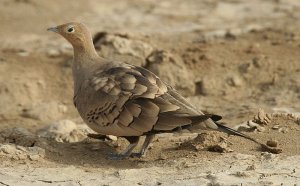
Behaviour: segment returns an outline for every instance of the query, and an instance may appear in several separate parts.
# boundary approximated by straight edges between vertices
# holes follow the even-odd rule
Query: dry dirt
[[[300,12],[300,2],[293,0],[242,1],[238,0],[189,0],[185,1],[175,0],[150,1],[144,0],[108,1],[79,0],[75,2],[27,0],[1,0],[0,5],[0,133],[0,185],[216,185],[300,185],[300,179]],[[227,125],[238,129],[261,142],[273,145],[267,151],[254,142],[210,130],[200,134],[164,134],[157,136],[146,157],[140,159],[132,158],[122,161],[113,161],[105,159],[110,153],[124,149],[127,143],[122,138],[103,141],[87,138],[86,134],[91,132],[82,122],[72,104],[72,48],[59,36],[46,32],[46,28],[70,21],[82,21],[90,27],[95,37],[94,42],[101,56],[143,66],[153,71],[176,88],[201,110],[222,115]]]

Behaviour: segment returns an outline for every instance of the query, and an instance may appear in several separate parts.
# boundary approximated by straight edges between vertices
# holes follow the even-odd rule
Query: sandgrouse
[[[74,51],[73,71],[74,87],[74,104],[82,118],[90,128],[102,135],[113,135],[125,138],[131,143],[124,152],[110,156],[111,159],[122,159],[131,155],[142,156],[151,142],[155,134],[165,132],[172,132],[183,129],[213,129],[245,137],[245,138],[251,138],[234,130],[217,123],[221,117],[216,115],[204,114],[198,110],[183,97],[173,88],[163,81],[153,73],[147,69],[122,62],[108,60],[103,58],[98,55],[94,47],[91,34],[86,26],[81,23],[72,22],[47,29],[49,30],[58,33],[72,44]],[[146,135],[144,143],[139,153],[131,153],[138,143],[140,136]]]

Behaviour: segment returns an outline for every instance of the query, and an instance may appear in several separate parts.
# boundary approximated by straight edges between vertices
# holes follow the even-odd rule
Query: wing
[[[129,65],[125,65],[118,67],[112,67],[95,73],[87,82],[90,88],[93,89],[93,95],[87,95],[87,100],[85,104],[89,106],[87,113],[83,116],[91,127],[98,132],[104,134],[110,134],[118,136],[138,136],[153,130],[171,130],[179,126],[190,124],[194,122],[195,116],[199,116],[199,112],[173,89],[162,81],[153,73],[143,68]]]

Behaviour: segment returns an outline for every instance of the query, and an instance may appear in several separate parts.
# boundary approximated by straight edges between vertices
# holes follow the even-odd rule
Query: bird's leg
[[[115,160],[121,160],[126,158],[130,156],[132,152],[137,145],[139,141],[140,137],[138,136],[132,136],[128,137],[123,137],[126,138],[130,143],[126,149],[121,153],[117,154],[111,154],[108,158],[108,159]]]
[[[147,150],[149,145],[153,140],[155,136],[154,134],[148,134],[150,135],[146,135],[146,137],[141,149],[140,152],[136,153],[132,153],[131,156],[137,157],[141,158],[139,157],[145,156]]]

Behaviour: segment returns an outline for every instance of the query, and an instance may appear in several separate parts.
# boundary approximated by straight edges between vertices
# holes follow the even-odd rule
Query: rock
[[[107,135],[108,138],[113,141],[117,141],[118,139],[118,137],[116,136],[111,135]]]
[[[217,144],[213,145],[207,147],[208,151],[215,152],[223,153],[226,152],[233,152],[233,150],[229,148],[228,147],[226,142],[224,141]]]
[[[259,132],[264,132],[265,130],[265,128],[260,126],[259,126],[255,129]]]
[[[288,112],[286,113],[272,113],[271,115],[272,117],[281,118],[289,119],[293,120],[298,124],[300,124],[300,113],[298,112],[293,113],[293,112],[286,108],[275,108],[277,109],[273,109],[278,112],[278,111],[283,112]]]
[[[279,129],[278,130],[278,131],[284,133],[288,133],[289,129],[287,127],[283,127]]]
[[[266,146],[273,147],[277,147],[278,143],[277,141],[269,140],[268,140],[266,144],[268,145]]]
[[[280,128],[280,125],[274,125],[272,128],[272,129],[277,130]]]
[[[259,124],[254,122],[253,120],[249,120],[248,122],[247,120],[247,124],[251,127],[256,128],[260,125]]]
[[[6,129],[0,132],[0,143],[13,143],[17,145],[25,146],[26,147],[30,147],[34,145],[37,141],[37,136],[30,132],[26,129],[22,128],[18,128],[16,127],[17,128],[12,128]]]
[[[195,93],[195,84],[193,80],[194,79],[193,74],[189,71],[188,70],[183,62],[180,57],[170,53],[166,51],[154,51],[147,59],[147,69],[148,69],[153,72],[163,80],[176,89],[185,96],[192,95],[196,94]]]
[[[239,76],[235,75],[229,78],[228,83],[230,86],[237,87],[241,87],[243,85],[243,81]]]
[[[266,125],[270,123],[272,118],[273,117],[269,114],[266,114],[264,110],[260,108],[257,115],[255,116],[254,117],[253,123],[254,122],[258,124],[261,124]]]
[[[254,120],[249,120],[245,122],[244,122],[241,124],[234,127],[237,130],[243,132],[243,131],[246,132],[255,132],[253,131],[262,132],[266,130],[266,129],[259,124],[253,121],[256,121]]]
[[[233,128],[235,129],[242,132],[251,132],[255,131],[262,132],[266,129],[265,128],[260,126],[257,122],[256,124],[253,120],[249,120],[245,122],[243,122],[243,123],[236,126]]]
[[[59,142],[76,142],[84,140],[87,136],[87,134],[93,132],[92,130],[85,125],[78,125],[72,121],[70,120],[61,120],[57,122],[55,122],[50,124],[44,128],[38,131],[38,135],[41,137],[50,138],[48,139],[53,139]]]
[[[39,147],[26,147],[18,146],[14,144],[0,144],[0,156],[2,156],[10,158],[16,160],[21,160],[28,159],[33,161],[37,161],[44,158],[45,154],[45,150]]]
[[[204,133],[198,134],[198,135],[195,139],[181,143],[179,149],[182,148],[186,148],[193,149],[197,151],[207,150],[209,151],[223,153],[230,152],[234,151],[232,149],[228,148],[228,142],[224,136],[226,136],[224,134],[217,132],[213,131],[215,132]]]
[[[47,122],[51,121],[56,120],[62,117],[67,110],[67,108],[64,104],[57,102],[53,101],[51,102],[39,102],[33,103],[23,109],[21,115],[24,117],[26,117]]]
[[[0,147],[0,151],[4,152],[6,154],[11,154],[15,153],[16,150],[15,146],[11,145],[1,145]]]
[[[110,34],[102,32],[99,33],[94,36],[94,43],[96,48],[100,49],[99,53],[104,57],[126,62],[136,65],[141,66],[145,66],[145,60],[153,51],[153,47],[147,43],[138,39],[129,37],[128,35],[116,34]]]
[[[30,160],[37,161],[44,158],[45,154],[45,150],[39,147],[35,147],[37,146],[33,147],[29,147],[26,149]]]
[[[279,148],[277,148],[277,143],[271,142],[271,145],[276,145],[276,147],[269,146],[270,145],[270,141],[268,146],[268,143],[267,141],[267,145],[263,144],[261,144],[261,149],[264,153],[265,152],[269,154],[271,153],[273,154],[277,154],[282,153],[283,150]]]

